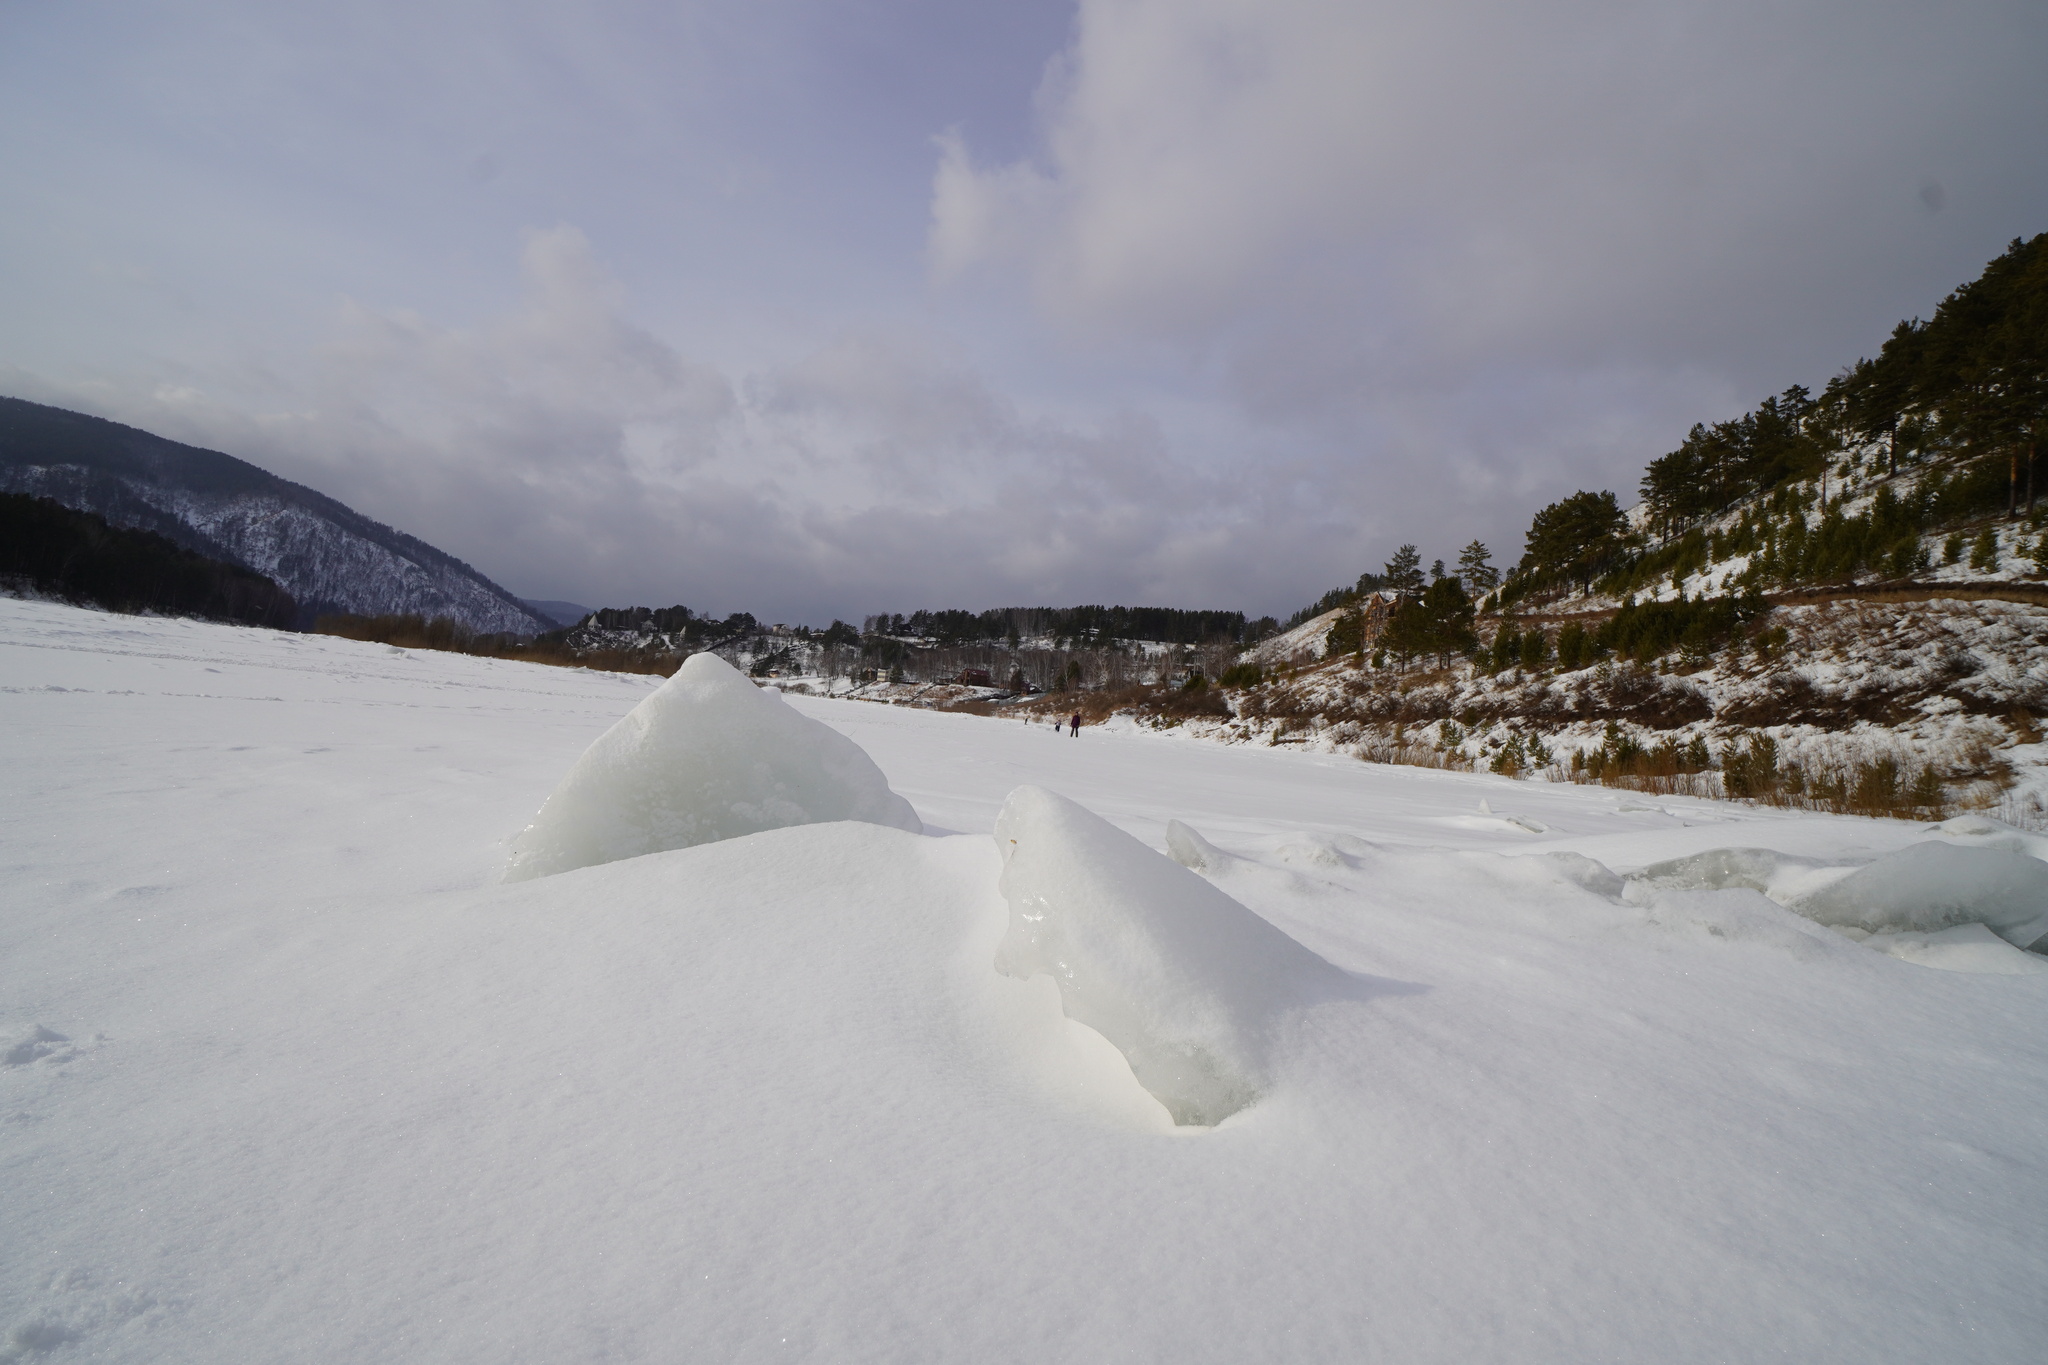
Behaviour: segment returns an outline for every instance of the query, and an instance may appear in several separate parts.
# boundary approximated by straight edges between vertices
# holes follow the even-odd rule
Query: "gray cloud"
[[[1218,377],[1231,402],[1257,425],[1306,437],[1312,476],[1386,536],[1397,532],[1366,490],[1400,505],[1399,522],[1444,543],[1470,526],[1507,540],[1531,497],[1557,496],[1581,480],[1630,489],[1643,462],[1673,445],[1691,420],[1728,415],[1787,382],[1815,383],[1878,343],[1897,317],[1930,306],[2015,235],[2048,228],[2048,97],[2026,71],[2048,42],[2048,10],[2012,4],[1721,3],[1644,7],[1611,3],[1358,5],[1309,0],[1084,0],[1072,49],[1051,69],[1038,156],[982,165],[962,138],[943,140],[932,190],[931,267],[942,282],[1020,273],[1042,316],[1080,346],[1165,348]]]
[[[1155,601],[1241,600],[1248,585],[1283,594],[1272,574],[1240,563],[1241,529],[1255,527],[1260,505],[1231,480],[1193,478],[1175,464],[1155,424],[1134,413],[1079,427],[1024,413],[981,378],[894,337],[847,335],[787,365],[735,378],[690,360],[620,315],[621,292],[574,227],[530,233],[523,255],[524,300],[516,310],[465,329],[348,302],[304,383],[269,376],[259,394],[225,371],[176,386],[106,386],[33,394],[247,456],[440,544],[522,591],[569,583],[596,601],[682,600],[702,608],[808,619],[938,601],[984,603],[1094,598]]]

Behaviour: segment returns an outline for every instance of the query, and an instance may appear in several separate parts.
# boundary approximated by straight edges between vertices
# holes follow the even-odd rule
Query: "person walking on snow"
[[[1070,737],[1077,737],[1082,721],[1081,714],[1077,711],[1071,716],[1070,723]]]

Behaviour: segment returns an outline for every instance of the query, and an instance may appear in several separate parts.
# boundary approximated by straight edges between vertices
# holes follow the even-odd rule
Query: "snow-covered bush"
[[[1000,886],[1011,908],[1010,927],[998,950],[997,970],[1022,979],[1046,972],[1057,983],[1066,1015],[1103,1035],[1123,1053],[1138,1081],[1164,1105],[1179,1125],[1213,1125],[1253,1102],[1270,1080],[1268,1056],[1273,1025],[1286,1009],[1340,985],[1344,975],[1212,884],[1068,799],[1029,785],[1009,794],[994,833],[1006,860]]]
[[[515,843],[505,880],[523,880],[601,863],[793,825],[852,819],[917,832],[922,822],[862,749],[840,733],[791,709],[776,691],[758,688],[713,653],[699,653],[602,736],[580,757]]]

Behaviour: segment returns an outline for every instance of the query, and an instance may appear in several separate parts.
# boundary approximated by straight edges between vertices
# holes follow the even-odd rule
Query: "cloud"
[[[2048,23],[1991,0],[1941,7],[1828,0],[1792,10],[1771,0],[1652,6],[1573,0],[1536,7],[1484,0],[1418,6],[1306,0],[1082,0],[1074,44],[1049,76],[1040,158],[979,168],[959,138],[944,139],[934,181],[930,256],[944,274],[992,259],[1024,267],[1047,314],[1078,329],[1202,340],[1347,317],[1372,343],[1370,361],[1418,370],[1520,346],[1630,349],[1672,335],[1671,312],[1719,328],[1796,307],[1772,298],[1830,256],[1868,252],[1910,211],[1930,165],[1949,167],[1948,189],[1996,202],[2004,170],[2043,159],[2011,119],[2016,104],[2045,107],[2021,73],[2017,33],[2048,36]],[[1929,78],[1976,70],[1974,82]]]
[[[1697,420],[1729,416],[1790,382],[1818,383],[1974,272],[2016,232],[2040,231],[2048,205],[2047,99],[2022,54],[2048,46],[2048,11],[1983,0],[1942,7],[1826,0],[1796,8],[1765,0],[1647,6],[1577,0],[1532,7],[1491,0],[1404,5],[1323,0],[1081,0],[1071,47],[1047,68],[1035,155],[983,164],[961,137],[941,138],[932,185],[927,260],[942,287],[1015,279],[1068,344],[1106,356],[1162,356],[1269,449],[1262,477],[1295,480],[1350,518],[1360,544],[1382,555],[1396,537],[1447,546],[1477,532],[1511,554],[1532,509],[1581,485],[1631,493],[1641,469]]]
[[[529,233],[521,256],[522,301],[503,315],[465,328],[346,301],[306,378],[195,371],[176,384],[94,386],[35,394],[255,460],[452,551],[519,591],[610,603],[671,603],[815,621],[883,609],[1096,599],[1177,604],[1290,600],[1298,555],[1248,569],[1242,546],[1283,528],[1256,481],[1238,469],[1203,475],[1176,458],[1156,423],[1132,411],[1081,424],[1030,412],[911,335],[848,334],[779,365],[736,376],[690,359],[623,316],[623,292],[573,226]]]

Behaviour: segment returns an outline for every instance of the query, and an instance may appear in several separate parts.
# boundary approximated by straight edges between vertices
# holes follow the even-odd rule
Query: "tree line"
[[[150,531],[113,527],[97,514],[69,509],[53,500],[18,494],[0,494],[0,579],[64,600],[125,613],[149,612],[284,629],[295,627],[300,608],[291,595],[274,581],[245,567],[212,560]]]
[[[1852,447],[1879,444],[1890,475],[1906,464],[1992,454],[2005,458],[2008,514],[2033,501],[2033,468],[2048,419],[2048,232],[2027,240],[2017,239],[1976,278],[1945,297],[1931,319],[1901,321],[1875,357],[1862,359],[1830,381],[1818,398],[1796,385],[1734,421],[1695,426],[1678,449],[1650,463],[1640,486],[1652,528],[1661,535],[1719,514],[1743,500],[1820,473],[1828,456]]]
[[[975,612],[960,610],[920,610],[907,615],[882,613],[865,618],[861,635],[914,640],[940,646],[1002,641],[1013,647],[1026,640],[1047,640],[1081,649],[1122,641],[1191,645],[1220,641],[1241,645],[1252,643],[1279,627],[1272,617],[1248,621],[1243,612],[1093,605],[1067,608],[1014,607]]]
[[[1677,449],[1649,463],[1640,485],[1644,511],[1641,533],[1632,530],[1613,493],[1580,491],[1537,512],[1505,594],[1508,600],[1559,585],[1629,591],[1730,554],[1756,554],[1746,587],[1819,581],[1870,571],[1903,578],[1928,566],[1919,538],[1941,526],[1972,517],[2033,515],[2037,499],[2041,443],[2048,432],[2048,233],[2016,240],[1979,275],[1943,299],[1930,319],[1901,321],[1875,358],[1863,358],[1831,380],[1818,396],[1795,384],[1731,421],[1695,425]],[[1826,498],[1830,460],[1848,453],[1854,466],[1875,459],[1887,478],[1913,472],[1915,479],[1882,489],[1867,510],[1852,516]],[[1750,504],[1733,530],[1702,528],[1743,503]]]

